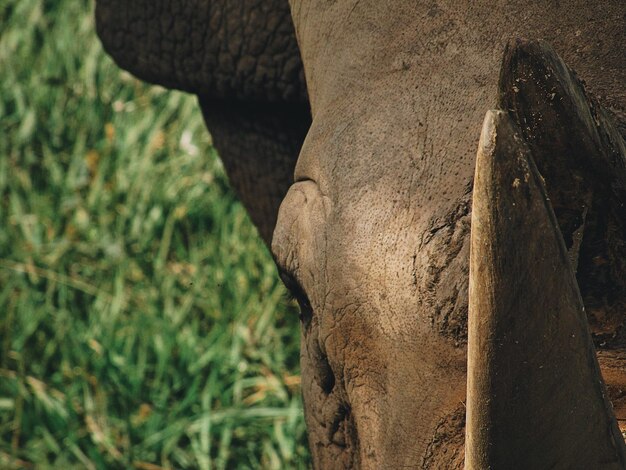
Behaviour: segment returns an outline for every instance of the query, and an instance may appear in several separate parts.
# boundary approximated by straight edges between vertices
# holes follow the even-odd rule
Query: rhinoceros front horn
[[[485,119],[477,156],[472,215],[469,302],[468,386],[466,436],[466,469],[535,469],[564,468],[591,469],[626,468],[625,445],[605,390],[588,327],[585,311],[572,265],[576,258],[568,252],[544,182],[534,161],[558,154],[564,157],[549,164],[570,166],[563,173],[572,174],[586,166],[567,160],[568,153],[577,152],[584,143],[587,158],[601,163],[607,157],[625,159],[623,142],[603,113],[591,107],[577,80],[549,47],[540,43],[516,43],[508,47],[501,79],[500,104],[506,110],[489,111]],[[594,183],[580,183],[581,200],[592,196]],[[510,74],[523,69],[533,86],[525,86]],[[538,135],[552,146],[547,157],[534,139]],[[567,133],[584,142],[573,149],[566,138]],[[559,99],[558,109],[548,102]],[[530,128],[527,120],[534,116],[535,120]]]

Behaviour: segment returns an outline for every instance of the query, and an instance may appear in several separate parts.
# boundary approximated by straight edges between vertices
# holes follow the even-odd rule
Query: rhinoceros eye
[[[299,306],[300,310],[300,319],[305,330],[309,329],[311,323],[313,312],[309,299],[304,290],[294,276],[288,273],[281,268],[279,268],[279,274],[281,279],[291,296],[295,299]]]

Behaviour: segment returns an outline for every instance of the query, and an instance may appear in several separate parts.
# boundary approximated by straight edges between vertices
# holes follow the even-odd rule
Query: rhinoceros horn
[[[517,42],[507,48],[500,84],[500,104],[505,110],[489,111],[485,119],[478,149],[473,198],[470,263],[467,420],[465,469],[535,469],[562,468],[603,469],[626,469],[626,449],[604,386],[574,271],[575,256],[568,252],[544,182],[534,161],[548,158],[534,139],[540,135],[553,146],[549,153],[558,153],[564,157],[547,165],[569,165],[573,184],[586,166],[566,159],[585,145],[582,158],[588,158],[590,168],[598,174],[608,159],[626,161],[623,142],[604,112],[594,109],[575,78],[554,52],[546,44]],[[535,84],[525,87],[513,74],[523,69],[527,72],[524,79]],[[592,197],[594,182],[579,184],[580,191]],[[583,143],[568,149],[567,133]],[[544,102],[559,99],[557,108]],[[532,128],[527,121],[533,117]]]

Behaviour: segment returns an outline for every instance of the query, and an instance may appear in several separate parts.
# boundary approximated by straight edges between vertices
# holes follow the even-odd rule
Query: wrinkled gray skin
[[[149,1],[97,0],[98,31],[105,47],[120,65],[144,79],[198,94],[204,115],[232,182],[273,253],[286,283],[295,292],[303,307],[302,356],[303,391],[311,451],[317,468],[462,468],[466,369],[466,331],[470,201],[475,155],[484,113],[494,105],[500,60],[507,40],[514,37],[546,39],[587,84],[587,88],[611,111],[623,132],[626,126],[626,4],[623,0],[534,2],[497,0],[465,2],[445,0],[431,2],[363,0],[224,1]],[[624,322],[612,299],[588,313],[599,331],[613,333]],[[308,100],[298,53],[302,55]],[[579,282],[585,299],[585,281],[579,272]]]

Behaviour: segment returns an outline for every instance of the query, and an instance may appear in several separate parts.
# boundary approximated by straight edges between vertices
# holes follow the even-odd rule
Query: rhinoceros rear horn
[[[523,90],[504,70],[501,79],[501,103],[506,111],[489,111],[484,122],[477,158],[473,200],[470,267],[467,421],[466,428],[466,469],[521,469],[578,468],[583,469],[626,468],[625,446],[603,383],[587,323],[587,319],[569,254],[542,177],[535,163],[536,158],[546,158],[534,136],[554,134],[559,142],[545,138],[563,155],[574,152],[564,140],[568,132],[584,142],[591,161],[606,158],[607,146],[606,135],[613,133],[609,123],[583,120],[590,105],[577,92],[567,69],[546,45],[522,43],[507,51],[506,68],[518,59],[536,72],[544,65],[549,66],[550,76],[528,74],[540,84]],[[533,117],[533,108],[540,108],[558,92],[566,103],[555,113],[544,112],[531,129],[521,130],[529,122],[519,119],[524,112]],[[546,94],[540,81],[552,80],[561,87]],[[529,93],[511,98],[506,87],[516,87],[512,94]],[[598,126],[604,127],[604,138],[597,135]],[[579,187],[592,190],[593,183],[584,183]],[[553,164],[574,165],[565,160]]]

